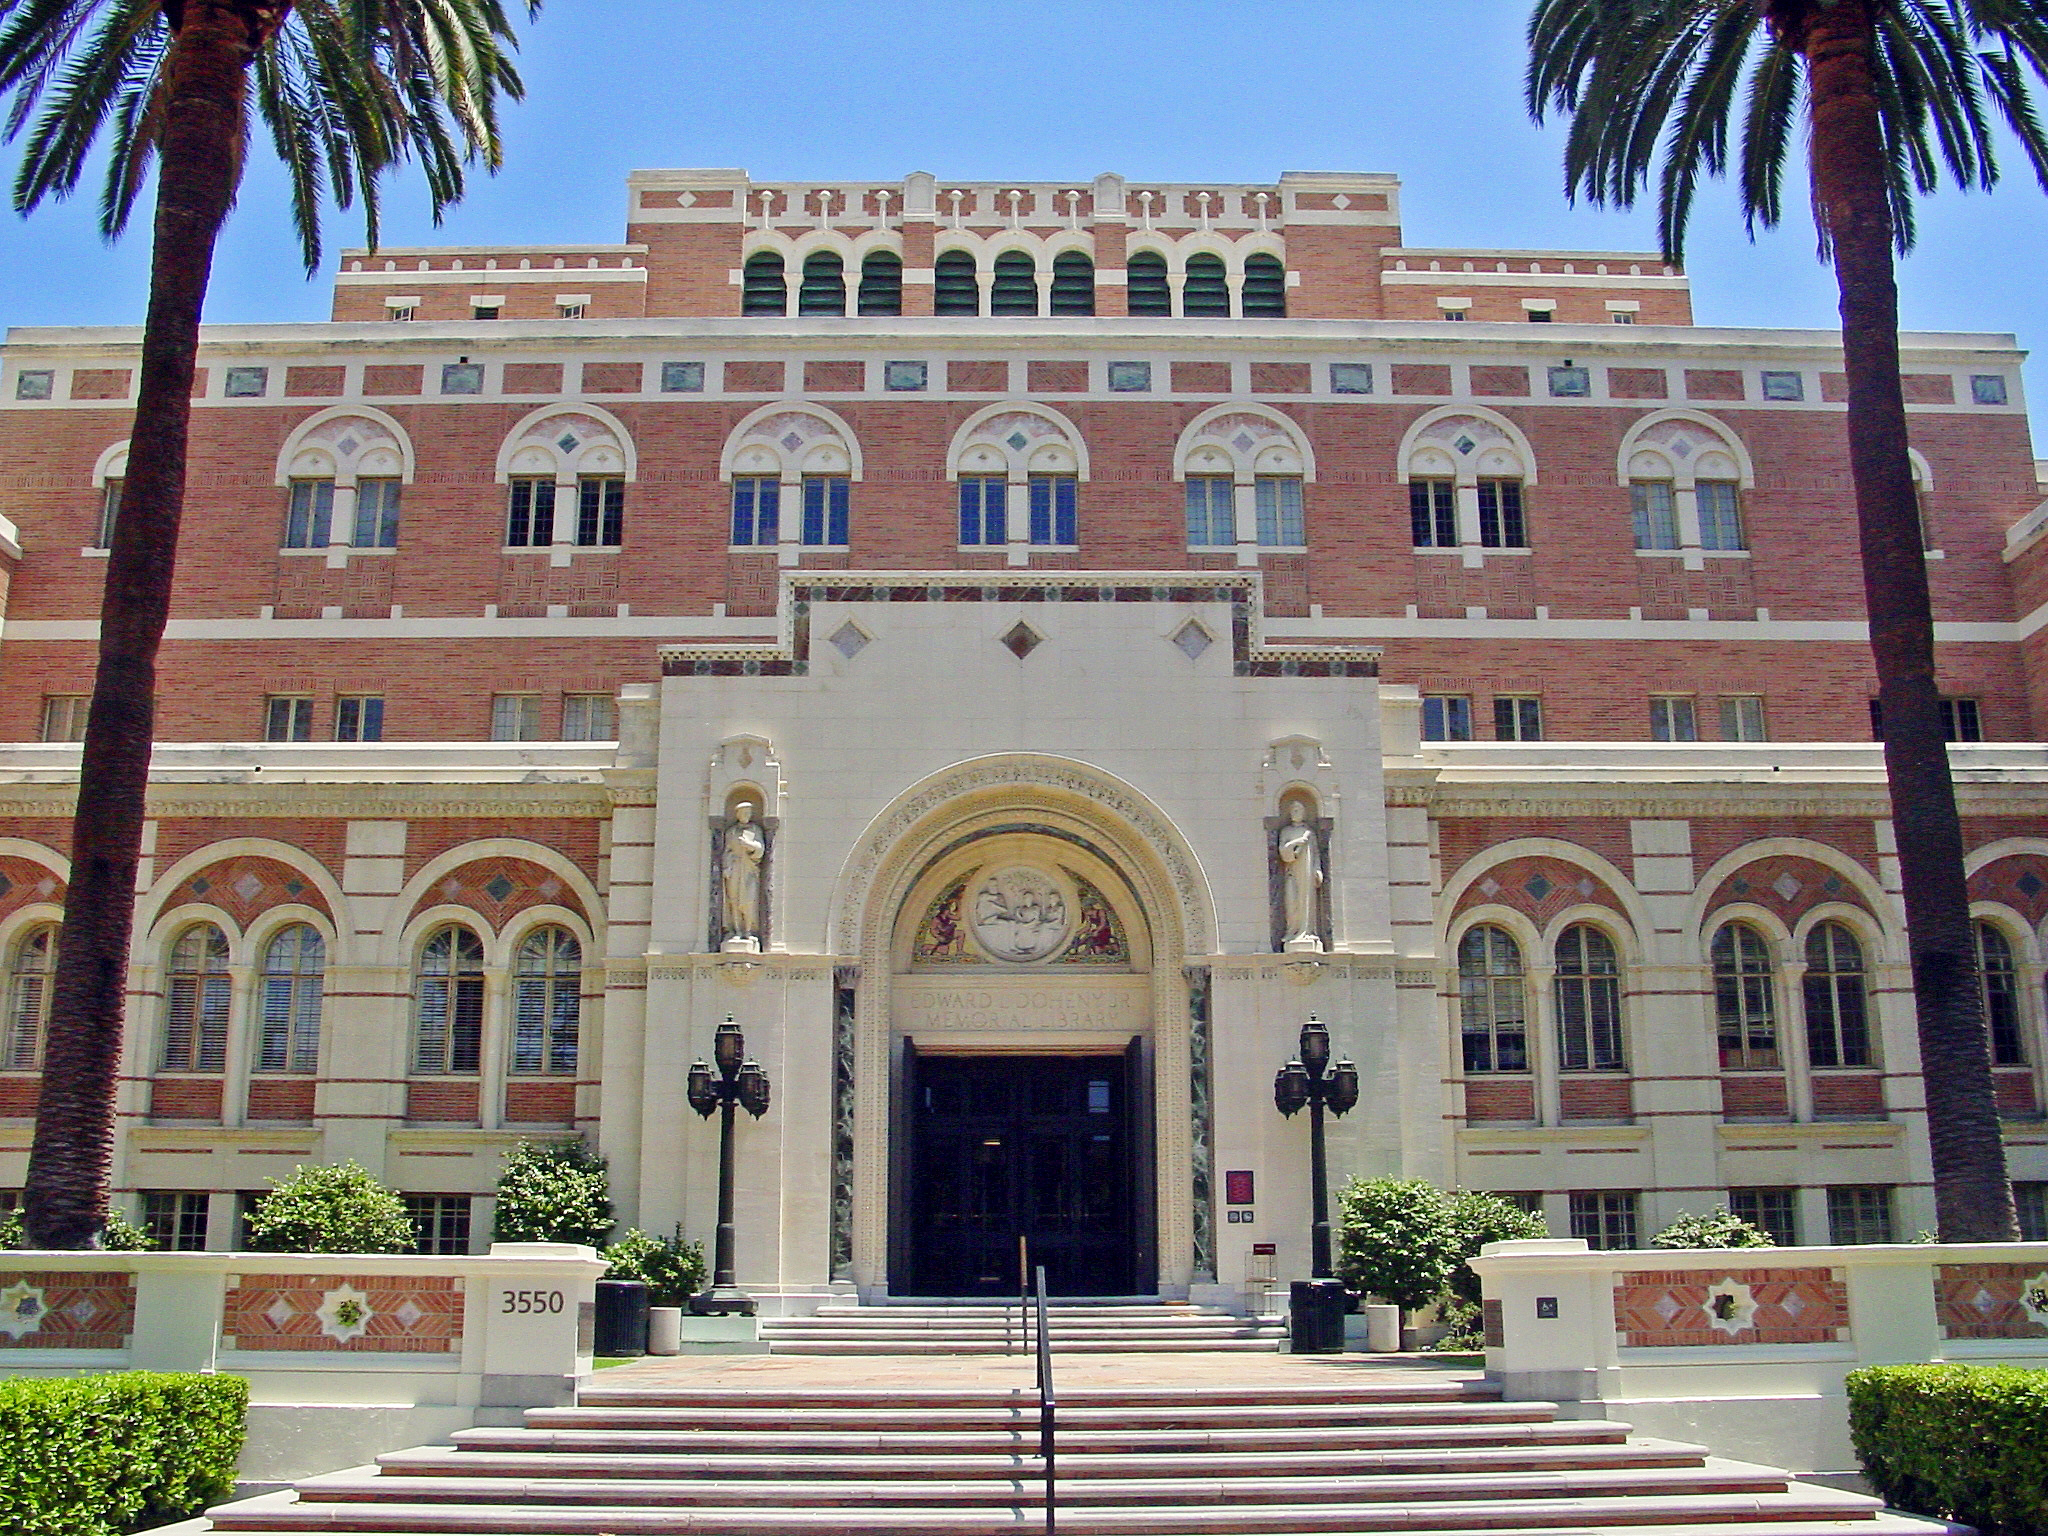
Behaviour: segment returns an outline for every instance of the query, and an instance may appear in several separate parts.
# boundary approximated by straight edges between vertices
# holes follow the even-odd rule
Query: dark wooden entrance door
[[[1018,1236],[1028,1237],[1032,1264],[1045,1266],[1051,1293],[1074,1296],[1126,1295],[1135,1291],[1137,1207],[1134,1188],[1133,1073],[1125,1057],[975,1056],[914,1056],[906,1128],[912,1139],[908,1210],[911,1293],[941,1296],[1016,1296],[1018,1289]]]

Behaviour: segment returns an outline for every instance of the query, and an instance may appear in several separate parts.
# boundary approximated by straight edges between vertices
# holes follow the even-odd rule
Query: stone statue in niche
[[[1323,947],[1319,932],[1320,895],[1324,880],[1317,827],[1308,820],[1305,805],[1298,799],[1288,802],[1285,821],[1278,832],[1274,854],[1278,861],[1283,913],[1283,951],[1290,953],[1319,953]]]
[[[723,952],[732,953],[757,953],[761,950],[762,873],[768,846],[764,829],[753,821],[757,809],[750,801],[738,803],[722,838],[720,878],[722,905]]]

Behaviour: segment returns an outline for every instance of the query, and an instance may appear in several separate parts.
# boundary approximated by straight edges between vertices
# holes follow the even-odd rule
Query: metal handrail
[[[1035,1271],[1037,1334],[1037,1381],[1040,1400],[1040,1455],[1044,1469],[1045,1530],[1049,1536],[1056,1532],[1056,1419],[1057,1407],[1052,1372],[1046,1297],[1046,1277],[1044,1267],[1039,1265]]]

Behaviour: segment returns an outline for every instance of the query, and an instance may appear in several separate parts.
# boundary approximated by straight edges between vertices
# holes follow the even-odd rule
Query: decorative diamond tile
[[[1668,1324],[1684,1310],[1684,1305],[1668,1292],[1656,1303],[1653,1310]]]
[[[287,1297],[279,1296],[265,1312],[264,1317],[277,1329],[282,1331],[296,1314]]]
[[[1001,643],[1013,653],[1020,661],[1025,659],[1044,641],[1044,637],[1020,620],[1001,637]]]
[[[411,1331],[426,1314],[414,1301],[408,1299],[397,1309],[393,1315],[407,1331]]]
[[[253,901],[263,890],[263,881],[252,872],[245,874],[234,883],[233,890],[245,902]]]
[[[1809,1303],[1795,1291],[1784,1300],[1781,1305],[1783,1311],[1788,1318],[1795,1320],[1809,1309]]]
[[[1978,1311],[1987,1315],[1999,1309],[2000,1301],[1989,1290],[1980,1286],[1974,1296],[1970,1298],[1969,1304]]]
[[[1478,886],[1480,890],[1489,897],[1497,895],[1502,888],[1497,881],[1489,877]]]
[[[564,454],[573,453],[580,445],[579,439],[572,433],[565,432],[557,441],[557,445]]]
[[[1214,643],[1206,630],[1194,620],[1189,620],[1176,631],[1171,642],[1191,660],[1197,660]]]
[[[1788,873],[1781,875],[1770,888],[1777,893],[1781,900],[1789,903],[1795,899],[1804,888],[1802,884]]]
[[[459,898],[462,892],[462,883],[458,875],[451,875],[440,883],[439,889],[444,896],[453,901]]]
[[[846,659],[851,660],[870,643],[870,638],[850,621],[846,621],[829,638],[831,643]]]
[[[7,879],[4,875],[0,875],[0,896],[6,895],[12,888],[12,882]]]
[[[560,882],[551,876],[537,888],[537,893],[545,899],[551,900],[561,892],[563,888]]]
[[[1747,880],[1738,878],[1730,884],[1730,888],[1733,893],[1739,896],[1748,896],[1752,890]]]
[[[1589,877],[1584,877],[1576,884],[1575,888],[1582,897],[1591,898],[1598,889],[1597,884]]]
[[[306,888],[303,882],[295,879],[287,882],[284,888],[287,894],[296,897],[302,894]]]
[[[1681,460],[1688,459],[1694,451],[1694,443],[1688,438],[1679,438],[1673,446],[1673,450]]]
[[[1332,200],[1333,206],[1340,210],[1348,209],[1351,205],[1351,200],[1347,194],[1339,193]]]
[[[82,1299],[65,1309],[63,1315],[81,1328],[86,1327],[96,1315],[97,1309],[90,1299]]]
[[[518,888],[512,882],[501,874],[496,876],[483,887],[485,891],[494,901],[502,903]]]
[[[57,887],[57,882],[52,878],[45,877],[36,887],[37,893],[46,898],[52,895]]]
[[[1237,448],[1239,452],[1248,452],[1253,445],[1255,441],[1248,432],[1240,431],[1232,441],[1233,446]]]
[[[2044,889],[2043,883],[2033,872],[2029,871],[2022,874],[2015,883],[2016,889],[2030,898],[2037,895]]]
[[[1453,445],[1461,455],[1468,455],[1477,448],[1477,442],[1468,435],[1462,434],[1454,441]]]
[[[1842,894],[1845,887],[1839,876],[1829,875],[1823,882],[1823,890],[1827,895],[1838,896]]]
[[[345,456],[352,455],[358,451],[361,443],[351,434],[341,439],[337,445],[340,452]]]
[[[1525,884],[1525,891],[1538,902],[1544,901],[1555,888],[1552,882],[1539,873],[1531,877]]]
[[[202,877],[193,880],[190,884],[190,888],[195,895],[206,895],[212,888],[211,883]]]
[[[1021,431],[1015,431],[1005,441],[1013,450],[1021,452],[1029,443],[1029,438]]]
[[[800,434],[790,431],[780,440],[783,447],[787,450],[793,452],[802,446],[803,440]]]

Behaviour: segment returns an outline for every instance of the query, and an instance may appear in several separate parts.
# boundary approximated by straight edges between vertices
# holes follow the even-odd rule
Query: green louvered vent
[[[1128,313],[1133,316],[1171,316],[1172,308],[1165,257],[1151,252],[1140,252],[1130,256],[1127,263],[1127,291]]]
[[[934,312],[938,315],[978,315],[980,311],[979,291],[974,257],[969,252],[947,251],[937,256],[934,265]]]
[[[1228,286],[1223,262],[1219,257],[1204,253],[1189,257],[1186,265],[1182,312],[1187,317],[1230,317],[1230,304]]]
[[[1286,284],[1284,267],[1277,258],[1263,254],[1247,257],[1243,293],[1243,313],[1246,318],[1280,318],[1286,315]]]
[[[772,252],[761,252],[748,259],[744,266],[742,295],[743,315],[782,316],[787,310],[787,289],[782,255]]]
[[[1054,260],[1049,312],[1055,316],[1091,316],[1095,315],[1094,268],[1091,258],[1078,250],[1059,254]]]
[[[805,259],[798,301],[798,314],[803,315],[830,315],[843,316],[846,312],[846,286],[842,259],[836,252],[813,252]]]
[[[892,252],[876,251],[869,254],[863,261],[857,301],[857,313],[863,316],[896,316],[902,314],[902,260]]]
[[[996,316],[1036,316],[1039,312],[1035,262],[1029,255],[1018,252],[1005,252],[995,259],[991,291],[991,313]]]

